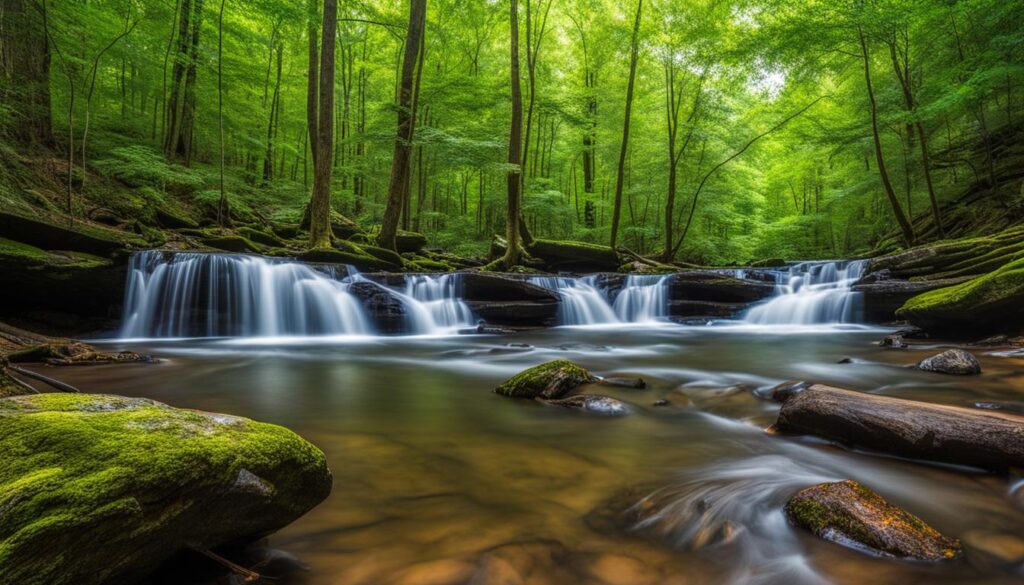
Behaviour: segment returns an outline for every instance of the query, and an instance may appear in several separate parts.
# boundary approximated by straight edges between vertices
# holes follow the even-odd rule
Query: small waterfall
[[[586,325],[620,323],[619,319],[609,303],[606,297],[596,286],[595,276],[580,278],[558,277],[534,277],[530,279],[530,283],[559,292],[562,300],[559,310],[558,325]]]
[[[345,276],[330,269],[319,271],[307,265],[252,256],[225,254],[179,253],[167,257],[157,250],[133,254],[129,270],[121,333],[121,337],[190,337],[372,334],[373,330],[358,300],[347,292],[348,284],[338,279]]]
[[[471,309],[462,299],[462,274],[455,273],[437,276],[427,275],[408,275],[402,297],[403,302],[409,311],[407,321],[409,332],[420,334],[442,334],[476,326],[476,319]]]
[[[621,322],[649,322],[662,320],[668,317],[668,285],[671,279],[671,275],[629,275],[626,280],[622,290],[616,298],[613,307],[616,315]]]
[[[754,324],[790,324],[794,325],[855,323],[860,321],[861,294],[853,291],[852,286],[862,275],[866,266],[866,260],[843,262],[804,262],[791,265],[787,271],[776,273],[776,294],[767,301],[751,308],[746,314],[744,322]]]

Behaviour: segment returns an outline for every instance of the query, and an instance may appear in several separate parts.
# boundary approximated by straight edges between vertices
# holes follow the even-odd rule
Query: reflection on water
[[[367,338],[338,343],[301,341],[253,344],[221,339],[131,345],[165,358],[163,364],[60,369],[61,377],[85,390],[149,397],[178,406],[233,413],[288,426],[324,449],[335,476],[334,492],[324,504],[271,539],[272,545],[296,554],[312,567],[308,582],[315,584],[710,583],[1012,583],[1020,580],[1019,566],[970,543],[1020,542],[1024,515],[1011,501],[1011,487],[1005,479],[842,450],[813,440],[766,435],[761,429],[775,419],[777,406],[754,397],[755,389],[789,379],[812,379],[867,391],[962,405],[1024,399],[1024,359],[981,357],[987,373],[980,379],[950,378],[899,367],[919,360],[925,352],[884,350],[874,345],[880,331],[771,332],[763,328],[565,328],[510,337],[485,336],[397,339]],[[848,477],[863,482],[953,537],[972,534],[965,560],[939,567],[874,558],[813,538],[786,525],[779,507],[797,489],[817,482]],[[523,368],[558,357],[575,360],[599,374],[641,375],[650,385],[644,390],[595,387],[593,391],[633,404],[634,414],[613,420],[498,397],[490,389]],[[626,533],[587,520],[624,491],[653,513]],[[668,407],[652,407],[660,399],[670,400]]]

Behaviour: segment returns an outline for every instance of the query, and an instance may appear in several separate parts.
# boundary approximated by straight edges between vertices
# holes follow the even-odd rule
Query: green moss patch
[[[185,546],[211,548],[237,539],[258,537],[281,528],[319,503],[330,491],[331,479],[322,452],[284,428],[231,416],[176,409],[149,400],[100,395],[42,394],[0,399],[0,495],[4,521],[0,525],[0,566],[4,567],[2,583],[92,584],[138,579]]]
[[[584,384],[596,382],[597,378],[580,366],[568,360],[555,360],[528,369],[507,380],[495,389],[495,393],[514,398],[525,398],[532,399],[536,398],[553,399],[562,398],[572,390]]]

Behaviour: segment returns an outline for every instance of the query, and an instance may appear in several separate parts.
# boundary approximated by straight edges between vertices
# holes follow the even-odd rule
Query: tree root
[[[12,365],[8,365],[9,370],[30,378],[40,381],[62,392],[69,393],[82,393],[77,388],[71,385],[20,367]]]

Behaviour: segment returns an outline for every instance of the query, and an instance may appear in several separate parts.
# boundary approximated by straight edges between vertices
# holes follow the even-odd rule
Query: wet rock
[[[666,407],[671,406],[671,402],[667,399],[659,399],[652,403],[652,406],[657,407]]]
[[[870,283],[867,276],[852,287],[855,292],[861,293],[863,311],[865,320],[878,323],[891,321],[895,319],[897,310],[901,307],[910,299],[919,294],[964,282],[965,278],[939,280],[931,281],[913,281],[893,279],[878,280]]]
[[[941,405],[858,392],[816,384],[794,395],[784,402],[773,429],[782,432],[811,434],[845,444],[912,458],[976,467],[1004,473],[1010,468],[1024,468],[1024,417],[1007,413]]]
[[[598,383],[604,386],[637,389],[642,389],[646,388],[646,383],[643,379],[638,377],[636,378],[620,377],[608,376],[600,379]]]
[[[621,259],[616,251],[609,247],[591,243],[572,241],[556,241],[537,238],[528,248],[529,253],[543,261],[545,267],[551,271],[568,271],[591,272],[614,271],[622,264]]]
[[[465,301],[518,301],[559,302],[559,296],[554,292],[539,286],[530,283],[523,279],[489,273],[477,272],[468,272],[463,275],[463,293]]]
[[[401,270],[401,266],[382,260],[363,251],[357,246],[339,241],[335,245],[343,245],[347,250],[331,248],[322,248],[309,250],[297,255],[297,259],[303,262],[332,264],[337,265],[351,265],[362,271],[392,271]]]
[[[850,364],[854,363],[854,358],[845,357],[843,358],[842,358],[835,363],[839,364]]]
[[[361,281],[350,284],[348,292],[359,299],[365,310],[367,315],[372,321],[377,331],[384,334],[394,334],[404,332],[406,328],[407,308],[404,303],[389,290],[375,283],[366,281]]]
[[[556,400],[544,400],[544,403],[553,406],[576,409],[589,413],[607,416],[623,416],[630,413],[630,408],[624,403],[616,399],[604,396],[582,394]]]
[[[904,349],[908,347],[904,340],[903,336],[899,334],[892,334],[887,336],[877,343],[882,347],[886,347],[894,349]]]
[[[960,541],[945,536],[912,514],[888,502],[874,491],[852,480],[821,484],[804,489],[792,497],[785,506],[786,513],[791,522],[826,540],[855,548],[866,548],[882,555],[929,561],[942,561],[958,557],[962,551]]]
[[[697,271],[691,270],[672,275],[669,286],[669,296],[670,300],[702,301],[716,303],[752,303],[768,297],[774,294],[775,286],[765,282],[735,278],[709,271]]]
[[[323,453],[287,429],[246,419],[173,408],[150,400],[99,395],[44,394],[0,399],[0,452],[20,454],[0,467],[0,483],[11,496],[5,499],[0,537],[0,561],[3,583],[70,583],[90,585],[137,582],[177,552],[187,548],[212,549],[228,543],[258,539],[294,521],[325,498],[331,490],[331,478]]]
[[[237,230],[238,234],[252,241],[262,245],[277,248],[285,248],[287,244],[282,239],[271,233],[248,227],[242,227]]]
[[[259,253],[262,249],[259,245],[244,237],[233,235],[224,235],[205,238],[201,240],[203,245],[220,250],[238,253]]]
[[[787,381],[770,388],[759,388],[753,393],[759,397],[769,399],[776,402],[783,403],[799,393],[811,387],[814,384],[804,381]]]
[[[559,300],[544,301],[522,300],[520,301],[466,301],[468,305],[474,314],[490,325],[514,327],[547,327],[556,324],[559,307]]]
[[[24,348],[10,353],[6,358],[12,363],[46,363],[52,365],[81,365],[107,363],[121,363],[138,362],[151,363],[155,360],[151,356],[143,355],[129,351],[123,351],[115,353],[100,352],[93,347],[77,341],[63,340]]]
[[[924,371],[957,375],[976,375],[981,373],[981,366],[977,359],[970,353],[961,349],[951,349],[934,356],[924,359],[917,364],[917,368]]]
[[[506,381],[496,388],[495,392],[507,397],[532,399],[541,398],[550,400],[562,398],[574,389],[584,384],[596,382],[597,378],[578,365],[568,360],[555,360],[527,369]]]
[[[669,302],[668,312],[670,317],[678,319],[732,319],[737,317],[749,307],[748,303],[706,301],[684,300],[673,300]]]

